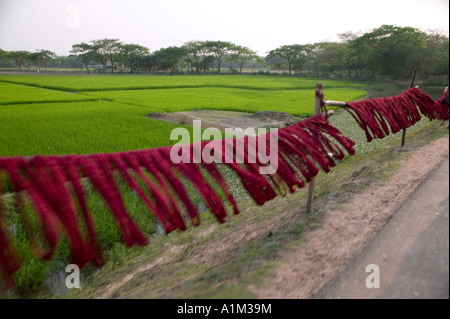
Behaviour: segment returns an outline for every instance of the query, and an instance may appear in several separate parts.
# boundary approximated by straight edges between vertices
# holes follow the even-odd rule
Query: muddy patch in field
[[[301,120],[301,118],[295,117],[288,113],[284,113],[272,111],[264,111],[253,113],[227,111],[200,110],[196,111],[165,113],[152,112],[146,116],[155,119],[162,120],[177,124],[186,125],[193,125],[194,120],[202,120],[202,128],[206,128],[213,127],[222,130],[226,128],[241,128],[244,130],[248,128],[281,128],[295,123]]]

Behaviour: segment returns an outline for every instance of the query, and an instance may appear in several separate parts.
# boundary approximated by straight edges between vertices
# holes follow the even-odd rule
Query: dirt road
[[[449,160],[448,156],[420,185],[407,201],[393,216],[363,252],[363,253],[349,263],[345,270],[337,276],[313,297],[318,298],[449,298]],[[379,268],[379,288],[366,288],[366,278],[374,273],[373,269],[366,273],[366,266],[375,263]],[[370,278],[369,285],[375,281]]]

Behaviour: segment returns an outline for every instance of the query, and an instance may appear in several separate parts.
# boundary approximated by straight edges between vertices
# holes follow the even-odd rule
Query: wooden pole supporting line
[[[414,68],[413,74],[411,80],[410,88],[413,88],[414,86],[415,79],[417,71],[418,67]],[[403,129],[402,138],[401,146],[402,148],[405,144],[406,136],[406,129]]]
[[[315,98],[314,115],[321,113],[321,109],[323,101],[323,83],[317,83],[316,86],[315,94]],[[314,177],[310,182],[308,186],[308,194],[307,199],[306,212],[307,214],[311,213],[312,207],[313,194],[315,181]]]

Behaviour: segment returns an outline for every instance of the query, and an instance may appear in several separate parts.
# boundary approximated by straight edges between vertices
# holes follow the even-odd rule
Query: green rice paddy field
[[[284,77],[216,75],[168,76],[143,76],[117,75],[113,76],[59,75],[0,75],[0,156],[23,156],[36,154],[49,155],[112,152],[158,147],[174,143],[169,140],[170,133],[177,125],[151,119],[145,116],[151,112],[170,112],[207,109],[252,112],[269,110],[290,113],[296,116],[311,116],[313,111],[315,84],[321,80]],[[338,81],[324,81],[326,99],[350,101],[362,98],[366,95],[363,84]]]
[[[90,91],[113,90],[147,89],[162,88],[183,88],[206,87],[222,87],[248,89],[273,90],[277,89],[288,90],[309,89],[314,87],[317,81],[323,82],[326,88],[359,87],[363,87],[366,85],[355,83],[351,83],[340,81],[324,81],[313,79],[286,77],[259,76],[247,75],[192,75],[168,76],[124,75],[26,75],[0,75],[0,81],[5,82],[17,83],[58,90],[79,92]]]

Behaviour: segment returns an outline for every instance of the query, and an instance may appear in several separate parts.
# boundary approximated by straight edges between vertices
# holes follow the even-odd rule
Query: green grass
[[[22,67],[22,71],[28,72],[32,71],[36,72],[39,68],[40,72],[52,71],[61,71],[59,72],[71,71],[86,72],[86,70],[83,66],[82,70],[81,68],[73,68],[53,67],[49,67],[45,68],[45,67],[30,66],[29,68],[27,67]],[[20,69],[17,67],[0,67],[0,71],[15,71],[20,72]]]
[[[361,87],[367,86],[359,83],[352,83],[341,81],[323,81],[315,79],[310,79],[290,77],[282,77],[242,75],[243,76],[229,75],[192,75],[170,76],[123,75],[60,75],[56,76],[48,75],[0,75],[0,81],[32,85],[39,87],[78,92],[85,91],[118,90],[141,89],[168,88],[216,87],[241,88],[265,90],[313,89],[318,81],[323,82],[326,88]]]
[[[62,76],[37,75],[0,75],[0,152],[0,156],[12,156],[78,154],[113,152],[151,148],[174,144],[169,139],[170,133],[177,125],[151,119],[144,117],[151,112],[169,112],[205,109],[253,112],[265,110],[273,110],[301,116],[309,116],[313,113],[315,80],[283,77],[233,76]],[[337,81],[327,83],[328,87],[340,87],[339,89],[328,88],[326,98],[349,101],[364,97],[366,91],[341,87],[354,84]],[[86,92],[77,94],[59,91],[62,87],[70,91],[92,89],[103,87],[124,89],[131,86],[146,87],[150,86],[194,86],[181,89],[121,90]],[[194,87],[199,85],[208,86],[252,87],[257,89],[244,89],[213,87]],[[35,86],[13,84],[1,81],[11,81],[30,84]],[[289,88],[305,88],[301,90],[285,90]],[[280,86],[286,89],[269,90]],[[52,87],[52,90],[34,86]],[[90,100],[92,101],[74,102],[78,100]]]
[[[38,154],[45,155],[104,153],[159,147],[172,144],[169,138],[172,129],[181,126],[173,124],[146,118],[147,111],[141,107],[101,101],[88,102],[6,105],[0,107],[0,156],[25,156]]]
[[[96,98],[87,96],[47,89],[43,89],[24,85],[0,82],[0,105],[31,103],[54,102],[63,102],[80,101],[95,100]]]
[[[240,89],[219,88],[193,88],[189,89],[167,89],[112,91],[103,91],[84,93],[90,96],[122,103],[137,105],[147,107],[148,110],[160,112],[172,112],[192,110],[200,110],[204,109],[209,110],[238,111],[246,112],[269,111],[288,112],[295,116],[310,116],[313,114],[315,94],[313,89],[295,90],[281,90],[271,91]],[[341,88],[327,90],[327,98],[336,100],[351,101],[359,99],[367,95],[364,90]]]

